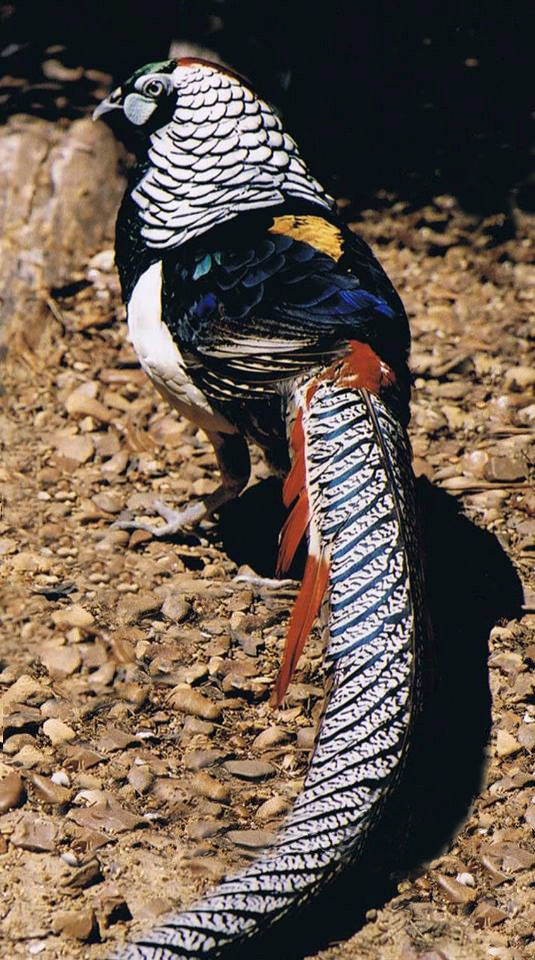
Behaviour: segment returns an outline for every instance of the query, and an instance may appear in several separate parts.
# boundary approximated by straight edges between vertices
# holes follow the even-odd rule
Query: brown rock
[[[21,748],[13,757],[13,763],[26,769],[30,769],[36,766],[42,766],[45,761],[45,757],[41,750],[29,743],[21,747]]]
[[[110,514],[117,514],[122,510],[123,506],[122,500],[119,496],[105,492],[92,497],[93,502],[98,509]]]
[[[529,751],[535,750],[535,723],[524,723],[519,726],[517,734],[518,742]]]
[[[273,796],[262,804],[261,805],[256,812],[256,818],[265,821],[277,818],[282,815],[286,814],[290,810],[292,805],[286,798],[279,796]]]
[[[129,770],[127,780],[136,791],[136,792],[142,795],[148,792],[154,781],[154,776],[148,765],[144,764],[142,765],[135,765]]]
[[[315,727],[304,727],[299,729],[297,736],[297,745],[300,749],[311,750],[314,746],[316,735],[316,731]]]
[[[8,736],[3,743],[3,753],[9,756],[13,756],[24,746],[30,745],[36,747],[36,742],[34,737],[28,733],[23,733],[21,734],[16,734]]]
[[[24,704],[32,701],[39,704],[45,701],[50,693],[49,689],[41,683],[30,676],[23,674],[7,690],[0,699],[0,710],[6,711],[7,707],[13,703],[20,703]]]
[[[9,774],[0,781],[0,815],[5,813],[9,810],[18,807],[24,802],[26,795],[23,781],[18,773],[14,772]]]
[[[167,619],[174,622],[182,622],[187,618],[191,610],[190,604],[183,598],[178,596],[170,595],[165,600],[161,608],[162,615]]]
[[[84,630],[90,629],[94,623],[94,618],[92,614],[79,604],[73,604],[73,605],[54,612],[51,617],[56,627],[62,630],[67,630],[74,627]]]
[[[197,691],[186,685],[181,684],[174,688],[170,693],[168,697],[168,702],[171,707],[182,712],[207,720],[216,721],[220,719],[222,714],[221,707],[209,700]]]
[[[63,646],[65,647],[52,648],[45,651],[41,656],[41,661],[52,678],[59,679],[70,676],[79,670],[82,663],[82,659],[79,650],[73,646]]]
[[[102,879],[102,875],[99,861],[95,858],[88,861],[65,877],[61,886],[74,889],[84,889],[93,884],[98,882]]]
[[[503,870],[513,872],[526,869],[531,869],[535,864],[535,854],[530,851],[523,848],[512,842],[498,842],[490,845],[485,852],[491,857],[499,861]]]
[[[67,742],[75,738],[76,734],[72,728],[62,721],[55,718],[48,718],[43,725],[43,732],[48,738],[54,746]]]
[[[221,833],[224,829],[224,824],[216,820],[199,820],[197,821],[193,821],[188,824],[187,831],[189,838],[196,841],[207,839]]]
[[[277,726],[272,726],[261,732],[255,739],[252,745],[253,749],[259,750],[261,751],[275,746],[282,743],[287,743],[290,738],[288,732],[281,727]]]
[[[505,730],[499,729],[497,734],[496,745],[496,753],[498,757],[507,757],[516,754],[521,748],[521,746],[514,736],[513,736]]]
[[[100,422],[109,423],[113,420],[113,413],[105,406],[96,399],[96,395],[91,395],[93,391],[93,383],[86,383],[75,389],[68,397],[65,405],[66,409],[70,416],[77,417],[82,417],[89,416]]]
[[[202,770],[201,772],[197,773],[191,782],[191,789],[194,794],[201,796],[220,803],[228,804],[231,799],[231,792],[228,786],[221,783]]]
[[[73,911],[62,911],[56,914],[52,923],[52,927],[56,935],[60,933],[69,938],[79,940],[84,942],[89,939],[93,931],[95,924],[95,915],[92,907],[83,907]]]
[[[508,369],[505,373],[504,378],[504,383],[507,390],[516,391],[522,392],[535,384],[535,368],[527,366],[516,366]]]
[[[269,762],[254,760],[245,760],[241,761],[228,761],[224,764],[224,768],[231,774],[241,779],[255,781],[271,777],[276,773],[275,769]]]
[[[139,593],[122,597],[118,605],[118,619],[124,624],[132,624],[136,623],[148,614],[158,612],[162,605],[162,600],[155,594],[148,591],[140,591]]]
[[[507,919],[507,913],[496,907],[496,905],[489,901],[483,900],[476,907],[474,911],[471,915],[471,921],[477,927],[495,926]]]
[[[57,437],[55,443],[55,449],[60,456],[77,464],[83,464],[89,461],[94,455],[94,444],[90,436],[85,433],[80,435],[65,435]]]
[[[110,726],[102,738],[98,741],[98,749],[108,753],[123,750],[135,744],[139,743],[139,739],[134,734],[126,732],[114,727]]]
[[[522,480],[526,477],[526,463],[518,458],[494,456],[490,458],[485,468],[484,476],[488,481],[505,483],[516,482]]]
[[[127,811],[117,801],[107,798],[85,809],[71,809],[67,815],[72,820],[80,826],[99,832],[114,834],[137,828],[145,823],[143,819]]]
[[[226,755],[224,751],[213,749],[207,749],[203,750],[194,750],[186,754],[184,758],[184,764],[187,770],[197,771],[213,765],[221,761]]]
[[[56,846],[57,832],[56,826],[53,822],[36,818],[34,814],[26,814],[19,820],[11,837],[11,843],[15,846],[19,848],[36,852],[49,852],[55,850]]]
[[[55,783],[50,779],[38,774],[33,774],[32,781],[37,797],[44,803],[50,805],[63,805],[69,802],[72,797],[72,791],[63,786]]]
[[[269,846],[274,842],[275,836],[273,832],[265,830],[231,830],[225,835],[235,844],[250,849],[261,849]]]
[[[475,902],[477,898],[477,894],[475,889],[463,884],[451,877],[442,874],[438,874],[437,878],[439,885],[447,899],[454,903],[461,904],[467,904]]]

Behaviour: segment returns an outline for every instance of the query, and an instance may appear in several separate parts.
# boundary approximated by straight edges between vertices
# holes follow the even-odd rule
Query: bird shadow
[[[413,737],[414,746],[402,775],[379,824],[371,830],[359,863],[344,870],[311,905],[264,934],[255,950],[255,959],[271,958],[277,949],[286,960],[300,960],[333,942],[349,938],[364,924],[367,910],[382,905],[395,894],[399,880],[439,854],[465,819],[484,778],[486,750],[491,724],[491,704],[487,666],[489,632],[495,623],[521,615],[522,587],[516,571],[495,536],[477,527],[463,514],[454,498],[421,477],[417,484],[428,611],[432,628],[425,666],[424,706]],[[235,562],[250,565],[258,574],[273,576],[277,551],[278,531],[285,514],[280,499],[280,482],[272,480],[260,483],[222,511],[218,530],[225,549]],[[233,947],[233,960],[250,957],[246,944],[241,952]],[[299,566],[292,572],[299,577]]]

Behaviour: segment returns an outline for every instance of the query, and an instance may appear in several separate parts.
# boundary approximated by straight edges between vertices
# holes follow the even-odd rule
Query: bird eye
[[[144,95],[155,98],[159,96],[163,93],[165,89],[165,85],[161,80],[157,79],[152,79],[147,81],[144,85],[142,91]]]

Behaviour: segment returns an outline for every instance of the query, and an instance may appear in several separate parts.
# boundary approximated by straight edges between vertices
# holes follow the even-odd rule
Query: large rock
[[[0,168],[3,172],[3,186],[0,202],[0,326],[24,324],[24,337],[31,342],[37,339],[47,312],[46,300],[51,289],[69,282],[75,270],[84,266],[88,258],[112,238],[116,211],[125,185],[117,167],[120,149],[104,124],[85,119],[77,120],[65,126],[29,116],[18,115],[11,117],[0,136]]]

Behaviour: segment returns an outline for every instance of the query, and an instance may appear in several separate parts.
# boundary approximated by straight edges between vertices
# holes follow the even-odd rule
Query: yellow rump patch
[[[298,216],[290,215],[285,215],[274,218],[273,225],[269,228],[269,232],[290,236],[296,240],[308,243],[316,249],[330,256],[338,262],[343,252],[343,240],[339,228],[319,216],[309,215]]]

